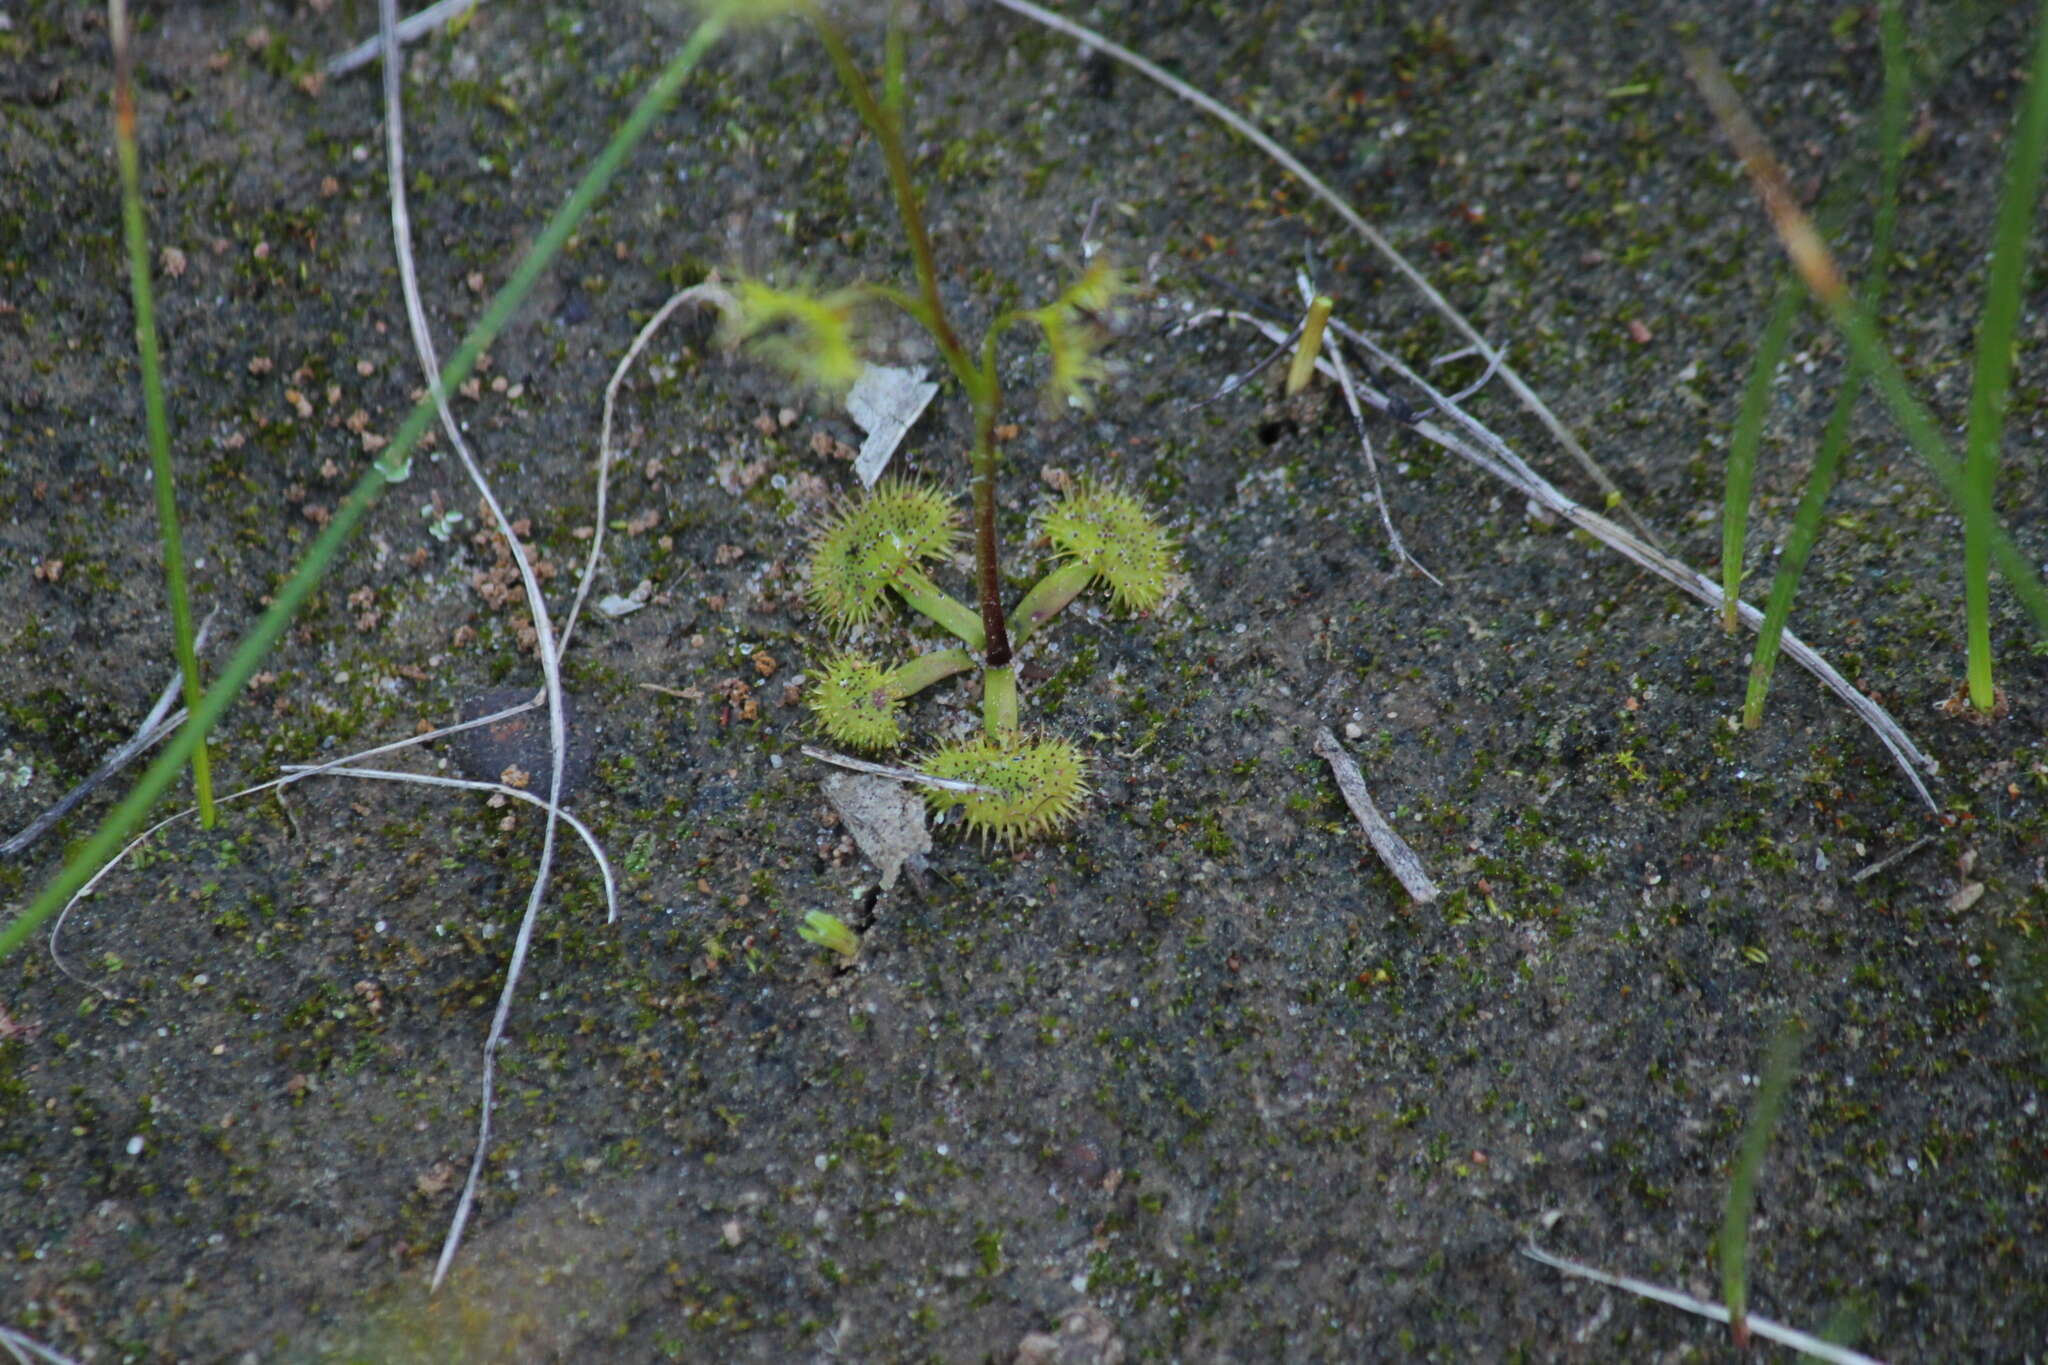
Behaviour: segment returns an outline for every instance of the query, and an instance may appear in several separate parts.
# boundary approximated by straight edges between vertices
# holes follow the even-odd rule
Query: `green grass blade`
[[[1753,656],[1744,707],[1744,727],[1757,729],[1797,589],[1817,538],[1824,509],[1848,442],[1849,424],[1868,373],[1853,359],[1846,373],[1775,574]],[[1900,0],[1882,0],[1879,13],[1885,76],[1881,106],[1879,140],[1882,160],[1871,271],[1865,290],[1865,307],[1879,309],[1888,281],[1903,166],[1910,77]]]
[[[1989,631],[1990,518],[2011,377],[2013,340],[2021,304],[2032,224],[2048,142],[2048,3],[2037,20],[2037,41],[2023,108],[2016,125],[2008,158],[1975,354],[1974,379],[1966,442],[1965,469],[1978,511],[1965,511],[1965,575],[1968,681],[1971,704],[1981,713],[1989,713],[1995,705]]]
[[[1746,1311],[1748,1226],[1753,1210],[1756,1178],[1786,1093],[1798,1051],[1799,1031],[1796,1024],[1787,1024],[1773,1041],[1762,1073],[1758,1097],[1731,1175],[1719,1245],[1724,1300],[1738,1347],[1747,1344]]]
[[[1773,581],[1755,646],[1744,704],[1743,725],[1752,730],[1760,726],[1762,711],[1797,588],[1818,537],[1822,515],[1847,446],[1850,420],[1867,378],[1861,366],[1852,362],[1845,375],[1815,463],[1811,470]]]
[[[430,394],[417,402],[381,457],[351,491],[272,604],[238,648],[189,717],[102,825],[21,913],[0,930],[0,960],[13,951],[112,856],[244,686],[386,482],[388,471],[403,468],[415,444],[436,418]],[[480,353],[496,338],[657,117],[672,103],[684,80],[726,27],[736,0],[726,0],[707,15],[639,101],[442,370],[443,389],[452,391],[470,374]]]
[[[1756,459],[1774,377],[1790,339],[1792,328],[1804,298],[1795,281],[1787,279],[1781,282],[1747,382],[1731,439],[1724,483],[1722,573],[1724,629],[1732,635],[1737,629],[1747,522]]]
[[[906,54],[906,46],[900,0],[889,0],[885,15],[885,57],[882,108],[900,136],[907,125],[907,100],[904,75]]]
[[[122,201],[123,226],[145,412],[167,592],[186,708],[196,707],[203,690],[197,659],[171,461],[159,342],[154,314],[147,233],[139,183],[139,157],[133,89],[133,57],[123,0],[109,0],[109,31],[114,54],[114,133]],[[207,750],[202,742],[192,753],[194,785],[203,828],[212,828],[217,820]]]

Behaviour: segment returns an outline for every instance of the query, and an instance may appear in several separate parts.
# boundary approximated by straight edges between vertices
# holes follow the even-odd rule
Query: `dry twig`
[[[1388,824],[1372,799],[1358,767],[1328,727],[1318,728],[1312,750],[1329,764],[1342,795],[1382,861],[1417,903],[1426,904],[1434,901],[1440,892],[1416,853]]]

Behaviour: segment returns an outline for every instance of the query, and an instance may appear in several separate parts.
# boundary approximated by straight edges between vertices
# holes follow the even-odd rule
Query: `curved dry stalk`
[[[731,316],[737,308],[731,294],[715,281],[707,280],[673,294],[642,327],[618,363],[605,390],[596,473],[596,506],[592,542],[578,586],[561,632],[559,651],[565,653],[592,584],[606,535],[612,428],[617,394],[630,367],[668,318],[685,303],[708,304]]]
[[[381,780],[399,783],[484,792],[503,796],[547,809],[548,800],[532,792],[496,782],[406,772],[401,770],[368,769],[331,763],[320,765],[283,765],[287,774],[297,776],[319,775]],[[616,880],[608,860],[592,831],[577,817],[565,809],[557,808],[551,813],[575,830],[589,848],[600,870],[607,901],[607,924],[616,923],[618,916]]]
[[[1472,437],[1472,441],[1423,419],[1408,424],[1411,430],[1490,474],[1641,567],[1718,611],[1725,608],[1722,587],[1684,563],[1568,497],[1534,470],[1502,440],[1400,360],[1366,336],[1332,318],[1330,328],[1418,387]],[[1920,749],[1884,708],[1860,692],[1815,650],[1787,629],[1780,636],[1782,651],[1838,696],[1885,746],[1928,811],[1940,810],[1920,774],[1937,774],[1940,766]],[[1192,315],[1174,330],[1180,331],[1214,319],[1244,323],[1274,340],[1286,335],[1285,329],[1265,319],[1236,310],[1214,309]],[[1392,399],[1370,386],[1353,381],[1359,396],[1384,414],[1392,410]],[[1739,598],[1736,605],[1740,620],[1753,631],[1762,629],[1763,612]],[[1334,380],[1337,372],[1324,360],[1318,366]]]
[[[1341,348],[1327,340],[1324,347],[1360,440],[1373,486],[1375,500],[1384,530],[1395,553],[1440,589],[1444,586],[1441,580],[1417,559],[1407,548],[1392,520],[1385,496],[1375,451],[1363,413],[1355,384],[1343,359]]]
[[[485,1044],[481,1112],[473,1161],[433,1275],[432,1285],[436,1290],[444,1280],[471,1212],[489,1141],[494,1077],[493,1056],[502,1042],[554,856],[567,748],[557,644],[541,589],[520,539],[469,449],[449,409],[413,266],[403,168],[403,124],[401,67],[395,0],[378,0],[386,130],[387,173],[393,234],[411,333],[444,429],[497,526],[519,571],[537,636],[536,645],[547,695],[551,763],[541,853],[499,1001]]]
[[[1392,243],[1368,223],[1351,205],[1277,142],[1239,114],[1135,52],[1082,25],[1025,0],[991,0],[996,5],[1066,35],[1131,68],[1225,124],[1268,156],[1332,209],[1357,234],[1384,257],[1439,315],[1463,335],[1553,436],[1612,503],[1622,507],[1643,537],[1655,544],[1654,532],[1638,517],[1600,465],[1513,368],[1507,365],[1479,332]]]

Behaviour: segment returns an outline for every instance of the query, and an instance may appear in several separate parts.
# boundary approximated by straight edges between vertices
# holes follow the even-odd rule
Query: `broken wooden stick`
[[[1318,729],[1312,750],[1327,761],[1344,798],[1381,860],[1387,865],[1414,901],[1426,904],[1434,901],[1440,893],[1415,852],[1390,826],[1373,801],[1355,761],[1347,753],[1327,726]]]

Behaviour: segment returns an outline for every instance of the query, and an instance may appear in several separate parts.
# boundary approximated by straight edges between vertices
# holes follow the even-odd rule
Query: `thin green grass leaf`
[[[399,469],[436,416],[431,394],[418,400],[382,456],[353,488],[273,602],[195,706],[184,728],[171,739],[124,799],[36,898],[0,931],[0,960],[13,951],[112,855],[248,681],[386,483],[389,469]],[[735,0],[728,0],[711,11],[660,73],[490,304],[486,312],[441,370],[442,388],[453,391],[473,371],[477,358],[498,336],[652,124],[673,101],[686,78],[726,28]]]
[[[1773,383],[1804,298],[1796,283],[1787,277],[1778,287],[1771,314],[1759,343],[1731,437],[1724,483],[1722,566],[1723,627],[1731,635],[1737,630],[1746,532],[1755,465]]]
[[[1719,1242],[1724,1299],[1738,1350],[1747,1345],[1747,1254],[1749,1222],[1754,1208],[1755,1183],[1772,1131],[1781,1110],[1799,1048],[1799,1029],[1795,1022],[1785,1026],[1772,1043],[1761,1078],[1759,1093],[1730,1181]]]
[[[154,313],[147,232],[139,182],[139,155],[133,87],[133,56],[124,0],[109,0],[109,30],[114,56],[114,133],[121,190],[123,226],[163,562],[176,651],[187,710],[196,707],[203,689],[196,652],[170,451],[159,342]],[[202,741],[190,756],[202,828],[213,829],[217,819],[207,750]]]
[[[1816,460],[1806,485],[1775,574],[1753,656],[1744,707],[1744,727],[1757,729],[1799,583],[1818,537],[1822,515],[1847,447],[1850,421],[1867,379],[1867,371],[1853,359],[1846,372]],[[1900,0],[1881,0],[1880,37],[1885,72],[1879,134],[1881,165],[1871,270],[1864,292],[1865,307],[1879,310],[1888,282],[1906,143],[1906,121],[1911,81]]]
[[[1965,475],[1974,497],[1965,511],[1965,580],[1969,700],[1979,713],[1990,713],[1996,705],[1989,631],[1990,520],[2011,379],[2013,341],[2024,290],[2024,277],[2044,157],[2048,152],[2048,3],[2037,18],[2037,41],[2025,98],[2009,152],[1974,359],[1974,377],[1965,452]]]

